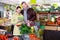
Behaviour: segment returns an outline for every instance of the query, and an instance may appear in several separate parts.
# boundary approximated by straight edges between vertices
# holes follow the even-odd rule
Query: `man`
[[[27,22],[31,21],[35,21],[36,17],[36,13],[32,13],[34,14],[30,13],[32,14],[28,13],[32,10],[32,8],[29,8],[26,2],[22,2],[22,8],[23,8],[21,12],[24,16],[24,21]],[[33,10],[33,11],[34,11],[35,10]],[[28,12],[28,11],[29,11],[29,12]]]

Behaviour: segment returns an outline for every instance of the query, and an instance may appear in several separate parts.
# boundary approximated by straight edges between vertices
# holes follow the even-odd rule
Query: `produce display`
[[[27,38],[30,38],[30,40],[41,40],[41,37],[43,35],[44,32],[43,31],[44,31],[45,25],[55,25],[57,24],[60,25],[60,18],[55,18],[56,15],[52,14],[51,12],[57,12],[60,11],[59,7],[60,8],[59,6],[58,7],[56,7],[53,5],[48,8],[46,8],[44,6],[38,6],[37,4],[36,6],[32,6],[33,9],[34,9],[34,11],[38,14],[39,13],[40,14],[40,13],[43,14],[41,17],[42,18],[42,21],[41,20],[35,23],[35,25],[34,24],[32,24],[28,26],[27,24],[22,24],[20,22],[22,22],[22,21],[20,21],[16,24],[17,27],[19,27],[19,30],[21,35],[20,36],[23,36],[23,35],[26,36]],[[8,21],[10,22],[8,19],[4,18],[3,21],[2,20],[0,20],[0,24],[3,24],[7,22],[8,25]],[[12,37],[13,40],[20,40],[21,38],[18,37],[18,36],[14,36],[14,37]],[[18,17],[19,20],[21,19],[21,20],[23,20],[23,17],[21,16]],[[11,10],[14,11],[14,10],[12,10],[12,7],[13,7],[12,5],[10,7]],[[12,36],[12,35],[7,35],[7,38],[8,36]],[[49,19],[49,16],[50,16],[50,19]],[[45,16],[44,14],[46,14]],[[45,23],[45,25],[43,25]],[[46,12],[46,13],[43,12]],[[23,39],[24,39],[24,36]],[[39,12],[41,12],[39,13]],[[42,21],[44,21],[42,22]],[[29,35],[27,36],[27,35]],[[7,6],[8,7],[8,6]],[[51,15],[51,16],[50,15]],[[52,15],[53,15],[53,16]],[[40,17],[40,16],[39,16]],[[40,22],[40,23],[39,22]],[[29,24],[29,23],[28,23]]]
[[[43,33],[44,26],[39,27],[37,26],[27,26],[26,24],[22,24],[20,28],[20,34],[25,35],[27,34],[29,36],[30,40],[41,40],[40,35],[41,35],[42,37]],[[38,22],[37,21],[37,23],[38,23]],[[40,30],[40,28],[41,28],[41,29]]]
[[[0,35],[0,40],[8,40],[8,37],[4,35]]]
[[[41,39],[40,36],[38,37],[38,35],[40,35],[40,34],[37,34],[40,33],[39,30],[40,29],[40,23],[36,22],[36,24],[34,26],[29,26],[26,24],[23,23],[23,24],[19,23],[16,24],[17,27],[19,27],[20,30],[20,34],[22,34],[21,37],[22,35],[26,35],[26,34],[29,36],[29,38],[31,40],[33,39],[33,40],[40,40]],[[0,37],[2,40],[9,40],[9,38],[11,39],[12,38],[12,40],[20,40],[21,38],[17,36],[13,36],[13,34],[11,34],[11,31],[9,31],[7,30],[7,34],[5,35],[2,34],[2,35],[0,35],[1,37]],[[2,21],[0,23],[3,22],[3,24],[6,23],[10,21],[8,19],[4,18],[3,21],[1,20],[0,21]],[[5,30],[7,29],[7,25]],[[10,37],[12,37],[10,38]],[[5,25],[4,26],[5,26]],[[35,27],[36,27],[36,28]],[[37,33],[38,32],[38,33]],[[24,38],[23,39],[24,39]]]
[[[60,6],[57,6],[56,4],[52,4],[54,5],[50,5],[48,8],[48,6],[44,7],[46,5],[32,5],[32,7],[35,11],[36,12],[56,12],[56,10],[60,11]]]

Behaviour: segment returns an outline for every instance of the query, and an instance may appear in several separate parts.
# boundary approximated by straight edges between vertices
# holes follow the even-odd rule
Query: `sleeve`
[[[36,12],[32,9],[34,8],[30,8],[31,10],[32,11],[33,11],[31,15],[30,21],[32,21],[36,20]]]
[[[33,13],[32,17],[31,17],[30,21],[32,21],[36,20],[36,13]]]

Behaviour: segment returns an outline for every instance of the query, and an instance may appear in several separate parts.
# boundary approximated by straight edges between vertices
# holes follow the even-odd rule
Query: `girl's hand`
[[[17,23],[16,25],[17,27],[21,26],[21,23]]]

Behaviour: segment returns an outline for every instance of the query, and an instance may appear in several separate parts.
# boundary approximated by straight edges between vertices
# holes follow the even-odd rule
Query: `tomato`
[[[60,17],[59,17],[55,20],[57,20],[57,24],[60,25]]]
[[[39,40],[41,39],[36,37],[34,38],[30,38],[30,40]]]
[[[4,35],[0,35],[0,39],[3,40],[8,40],[8,37]]]
[[[40,38],[36,38],[38,37],[34,34],[29,34],[30,40],[40,40]]]
[[[13,40],[20,40],[20,38],[15,36],[14,38],[13,36]]]
[[[60,20],[57,21],[58,25],[60,25]]]
[[[29,37],[32,38],[36,37],[36,35],[34,34],[29,34]]]

